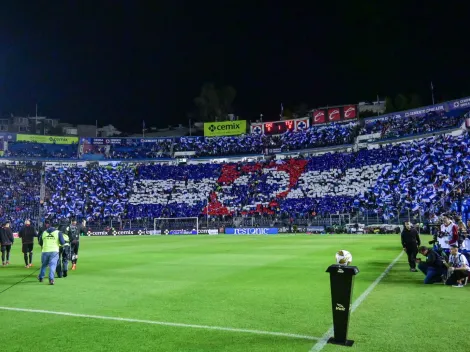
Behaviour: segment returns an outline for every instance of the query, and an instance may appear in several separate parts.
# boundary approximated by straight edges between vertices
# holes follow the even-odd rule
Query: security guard
[[[53,227],[49,227],[39,238],[39,243],[42,248],[42,255],[41,259],[42,263],[40,273],[38,277],[39,282],[43,282],[47,266],[49,266],[49,284],[54,286],[54,276],[58,262],[59,258],[59,251],[60,245],[64,245],[65,243],[62,233],[57,230]]]
[[[70,239],[68,235],[68,227],[66,223],[62,223],[59,229],[62,234],[65,243],[59,247],[59,257],[56,270],[56,273],[59,278],[67,277],[68,273],[68,263],[70,256]]]

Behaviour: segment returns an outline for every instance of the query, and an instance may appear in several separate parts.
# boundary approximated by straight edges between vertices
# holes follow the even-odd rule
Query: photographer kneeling
[[[465,282],[468,277],[470,268],[467,260],[464,255],[458,252],[458,245],[452,245],[448,263],[444,261],[444,265],[448,268],[448,274],[447,279],[445,285],[452,285],[459,288],[463,287]]]
[[[418,264],[418,269],[426,275],[424,280],[424,284],[431,284],[439,282],[442,282],[447,272],[447,268],[444,264],[443,258],[435,251],[424,246],[418,248],[418,252],[426,257],[426,261],[422,263],[421,259],[415,259]]]

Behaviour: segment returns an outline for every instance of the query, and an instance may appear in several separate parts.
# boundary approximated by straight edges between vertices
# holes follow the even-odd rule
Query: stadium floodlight
[[[172,218],[154,218],[154,231],[160,230],[164,236],[164,234],[171,234],[172,230],[174,234],[199,234],[199,221],[198,217],[174,217]]]

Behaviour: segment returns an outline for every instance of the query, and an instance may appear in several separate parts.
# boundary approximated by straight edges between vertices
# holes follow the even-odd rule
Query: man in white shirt
[[[443,216],[443,223],[440,230],[440,235],[437,240],[441,248],[445,250],[446,253],[449,253],[451,245],[458,245],[458,226],[447,216]]]
[[[446,285],[451,285],[459,288],[463,287],[467,280],[469,275],[470,269],[469,263],[464,255],[458,252],[458,245],[452,245],[448,262],[444,262],[444,264],[448,269],[448,277],[446,281]]]

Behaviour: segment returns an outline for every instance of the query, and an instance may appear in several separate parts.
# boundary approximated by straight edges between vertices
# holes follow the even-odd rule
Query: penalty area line
[[[190,328],[199,329],[212,330],[260,335],[266,335],[291,338],[309,340],[317,341],[321,338],[290,333],[276,332],[259,330],[247,329],[202,325],[179,323],[159,321],[126,318],[107,316],[92,315],[64,312],[44,310],[30,309],[8,307],[0,306],[0,310],[31,313],[46,314],[70,317],[116,321],[131,323],[137,323],[155,325],[174,327]]]
[[[358,308],[374,289],[391,270],[393,267],[400,259],[404,253],[402,250],[401,252],[390,264],[378,278],[359,296],[353,304],[351,308],[351,314]],[[324,348],[327,343],[329,338],[333,336],[334,332],[333,325],[317,342],[312,348],[309,352],[319,352]]]

